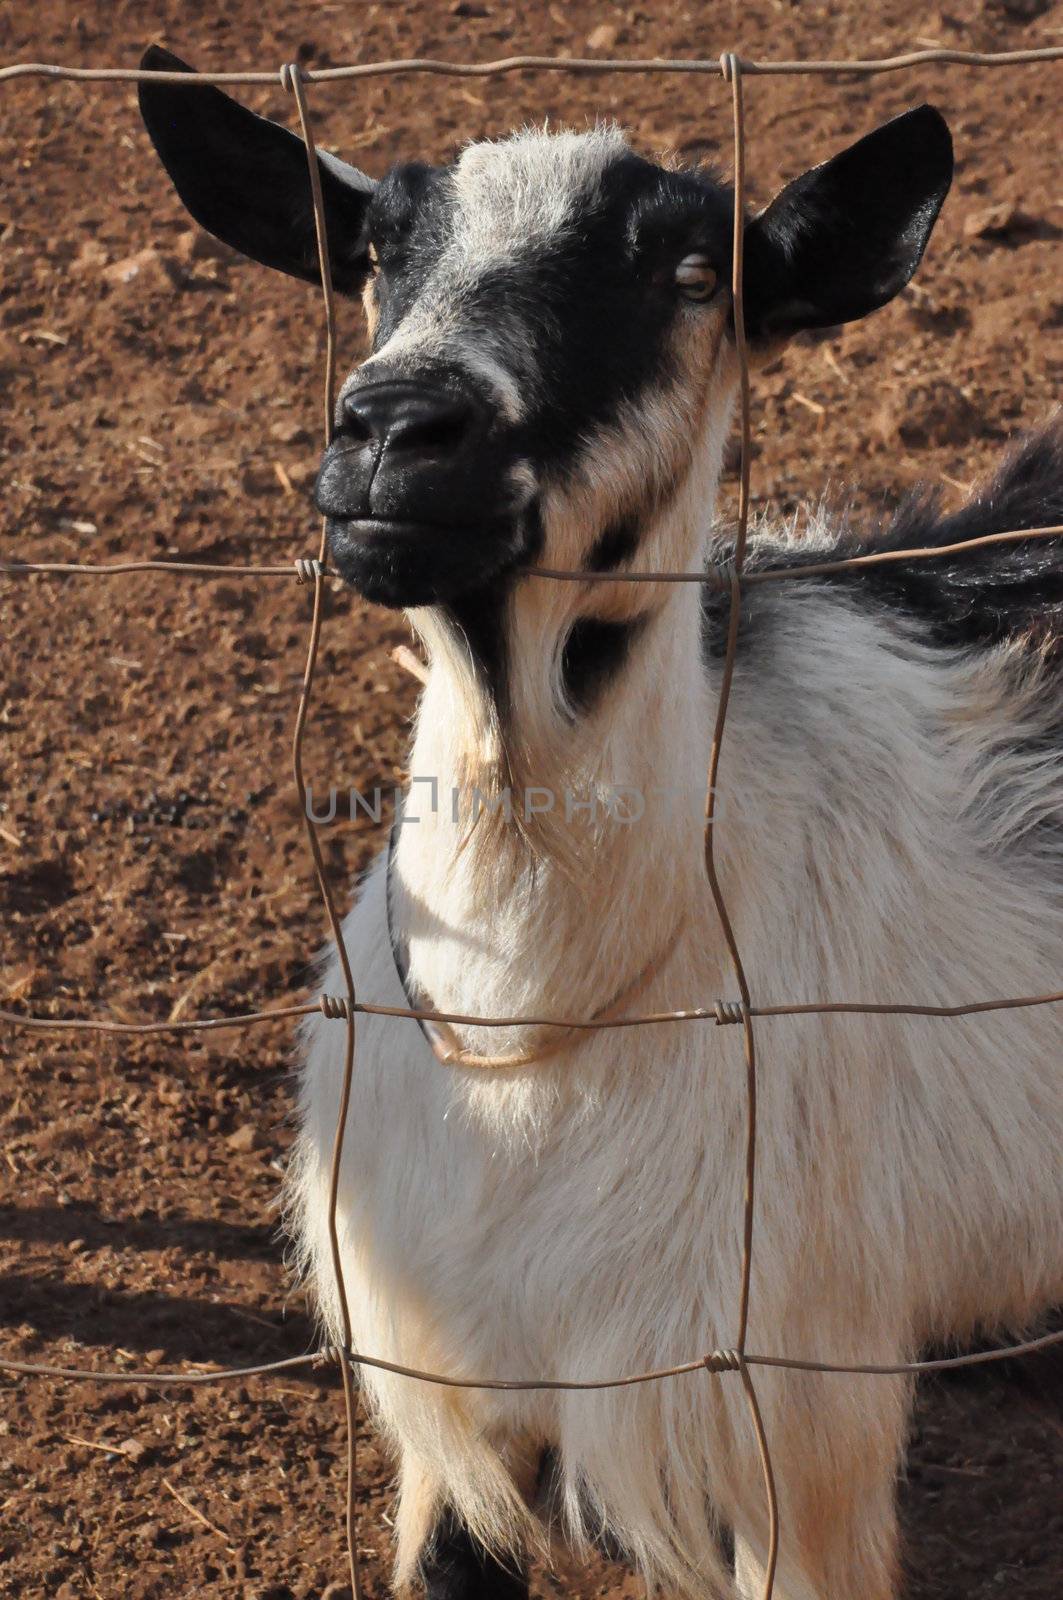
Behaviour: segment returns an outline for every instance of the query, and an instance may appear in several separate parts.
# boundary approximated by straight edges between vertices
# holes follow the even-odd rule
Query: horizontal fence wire
[[[589,1031],[663,1025],[692,1021],[712,1022],[719,1026],[741,1023],[741,1001],[717,1000],[710,1006],[605,1017],[583,1018],[529,1015],[484,1016],[408,1006],[395,1006],[324,994],[319,1000],[290,1006],[212,1018],[134,1022],[97,1018],[57,1018],[0,1009],[0,1023],[27,1030],[113,1033],[121,1035],[146,1035],[218,1030],[251,1026],[320,1013],[329,1020],[346,1021],[349,1013],[471,1027],[504,1028],[529,1027]],[[897,1015],[943,1019],[954,1019],[1010,1010],[1063,1005],[1063,990],[1036,995],[985,1000],[953,1005],[851,1001],[834,1001],[748,1006],[750,1017],[762,1019],[832,1015]]]
[[[976,52],[942,48],[929,48],[882,58],[803,61],[760,61],[726,53],[718,59],[571,57],[527,54],[481,62],[454,62],[430,58],[406,58],[317,69],[299,69],[303,83],[319,84],[387,76],[422,75],[464,78],[485,78],[527,71],[579,75],[610,74],[649,75],[727,75],[726,59],[735,59],[743,76],[797,76],[823,74],[879,75],[926,65],[1002,68],[1063,60],[1063,45],[1008,52]],[[88,82],[157,82],[189,84],[190,74],[129,68],[80,68],[48,63],[16,63],[0,69],[0,82],[33,77]],[[194,73],[190,81],[214,85],[277,85],[277,71],[248,70]],[[281,82],[285,85],[286,66],[280,69]]]
[[[313,586],[313,612],[293,738],[293,773],[316,877],[341,965],[346,994],[268,1010],[180,1022],[139,1022],[41,1017],[0,1009],[0,1023],[17,1028],[133,1034],[210,1031],[322,1014],[347,1029],[347,1044],[330,1171],[328,1230],[343,1336],[340,1347],[251,1366],[179,1373],[95,1371],[0,1358],[0,1372],[73,1381],[192,1386],[338,1363],[344,1389],[348,1446],[346,1520],[348,1562],[354,1599],[361,1593],[357,1548],[354,1372],[363,1366],[446,1387],[509,1390],[597,1390],[653,1382],[698,1372],[738,1372],[745,1391],[764,1476],[769,1531],[763,1600],[771,1600],[779,1541],[778,1508],[770,1450],[749,1368],[773,1368],[829,1374],[912,1375],[974,1366],[1041,1351],[1063,1343],[1063,1330],[1008,1347],[893,1365],[834,1363],[751,1353],[746,1350],[755,1212],[757,1063],[753,1019],[838,1014],[882,1014],[953,1018],[1063,1002],[1063,992],[946,1006],[835,1001],[772,1005],[754,1005],[714,864],[716,782],[736,661],[742,592],[748,585],[829,575],[893,561],[932,560],[1010,541],[1060,536],[1061,526],[1000,533],[947,546],[864,555],[776,570],[745,571],[750,492],[751,413],[742,306],[742,260],[745,152],[743,78],[760,75],[874,75],[929,65],[998,68],[1047,63],[1063,59],[1063,46],[994,53],[929,48],[874,60],[756,61],[725,51],[718,60],[576,58],[524,55],[477,63],[414,58],[312,70],[285,63],[278,80],[292,96],[306,153],[320,269],[326,337],[324,443],[331,439],[336,357],[335,313],[318,161],[306,97],[306,85],[384,76],[490,77],[519,72],[719,75],[731,88],[735,167],[732,299],[739,373],[741,445],[738,527],[732,557],[701,572],[585,572],[544,568],[524,569],[528,578],[584,583],[697,583],[729,594],[728,626],[705,801],[705,870],[741,998],[687,1010],[587,1019],[482,1017],[359,1001],[302,772],[302,749],[320,640],[327,532],[323,523],[318,557],[287,564],[249,565],[146,560],[96,564],[0,561],[2,576],[123,576],[146,571],[193,577],[296,578]],[[740,1297],[735,1345],[667,1368],[597,1380],[466,1378],[415,1369],[354,1351],[337,1222],[339,1179],[353,1074],[358,1014],[487,1027],[537,1025],[584,1031],[700,1020],[743,1027],[747,1116]],[[276,85],[276,71],[196,73],[18,63],[0,69],[0,82],[36,77],[84,82],[170,82],[190,89],[199,84]]]
[[[319,564],[322,576],[334,576],[323,559],[317,562],[302,558],[294,563],[263,565],[213,564],[179,561],[123,561],[101,564],[0,560],[0,576],[121,576],[141,572],[166,572],[176,576],[250,578],[296,577],[299,582],[311,582]],[[745,586],[842,574],[893,563],[942,559],[1002,544],[1063,536],[1063,524],[1028,529],[1003,531],[945,545],[876,552],[836,560],[802,563],[778,569],[766,568],[740,574],[740,582]],[[632,583],[692,583],[728,593],[731,583],[722,568],[711,564],[699,571],[661,571],[601,572],[533,566],[518,569],[522,577],[587,584]]]
[[[367,1367],[427,1384],[458,1389],[524,1392],[555,1391],[575,1392],[611,1390],[709,1371],[735,1370],[737,1357],[732,1351],[716,1351],[677,1365],[609,1378],[573,1380],[545,1378],[462,1377],[414,1368],[377,1357],[330,1348],[253,1365],[211,1370],[191,1369],[171,1372],[74,1368],[46,1363],[23,1362],[0,1355],[0,1372],[29,1376],[48,1376],[63,1381],[162,1387],[199,1386],[263,1376],[298,1369],[322,1370],[346,1360],[353,1368]],[[916,1376],[993,1363],[1042,1352],[1063,1343],[1063,1328],[1017,1344],[953,1356],[893,1364],[821,1362],[817,1360],[745,1353],[746,1365],[829,1375]]]

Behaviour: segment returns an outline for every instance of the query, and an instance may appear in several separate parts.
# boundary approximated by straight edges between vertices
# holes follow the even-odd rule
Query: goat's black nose
[[[470,434],[475,419],[472,405],[460,396],[421,384],[390,381],[356,387],[344,397],[343,406],[347,428],[354,437],[366,444],[376,444],[390,453],[404,451],[426,454],[445,454],[455,451]]]

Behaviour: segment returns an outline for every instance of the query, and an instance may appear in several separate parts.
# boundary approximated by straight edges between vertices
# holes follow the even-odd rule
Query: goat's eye
[[[679,263],[675,272],[675,282],[685,297],[694,301],[707,301],[715,292],[718,280],[717,274],[708,257],[700,253],[692,253],[683,258]]]

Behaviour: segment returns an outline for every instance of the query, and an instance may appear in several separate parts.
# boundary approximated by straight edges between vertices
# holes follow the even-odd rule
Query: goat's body
[[[468,147],[447,168],[402,161],[379,182],[328,155],[317,166],[334,287],[364,296],[373,353],[346,381],[314,494],[328,521],[330,564],[368,598],[407,608],[431,654],[411,770],[438,785],[439,809],[401,827],[390,880],[410,989],[446,1012],[588,1017],[614,1002],[665,1011],[734,994],[702,867],[702,794],[717,700],[724,616],[694,585],[526,582],[526,566],[643,572],[695,567],[706,557],[737,370],[731,295],[734,195],[716,175],[646,162],[612,126],[581,133],[534,131]],[[756,1000],[951,1001],[1053,989],[1063,968],[1060,543],[929,570],[906,563],[858,581],[748,585],[718,801],[717,864]],[[539,1027],[459,1030],[470,1053],[532,1060],[504,1071],[440,1065],[414,1022],[362,1017],[339,1191],[340,1244],[355,1346],[367,1353],[456,1375],[603,1379],[690,1359],[736,1336],[747,1093],[739,1032],[692,1022],[577,1035],[552,1057]],[[764,1353],[886,1363],[979,1324],[1020,1326],[1062,1291],[1061,1013],[1046,1008],[950,1022],[894,1017],[808,1017],[759,1023],[758,1181],[749,1348]],[[679,1592],[720,1592],[729,1581],[717,1531],[734,1526],[739,1589],[752,1595],[767,1539],[760,1470],[738,1378],[724,1373],[587,1393],[462,1392],[364,1370],[367,1393],[400,1455],[399,1579],[412,1578],[433,1528],[464,1529],[465,1546],[427,1565],[431,1600],[481,1600],[491,1547],[511,1551],[535,1536],[526,1503],[543,1446],[555,1450],[568,1525],[578,1538],[609,1530],[654,1579]],[[923,105],[793,179],[744,229],[742,314],[749,352],[880,309],[912,278],[952,178],[952,140],[939,113]],[[903,1380],[756,1371],[784,1518],[779,1600],[889,1600],[895,1576],[893,1477],[902,1450],[908,1399]],[[192,214],[228,244],[295,277],[317,279],[318,250],[300,141],[206,87],[191,95],[155,77],[139,96],[155,146]],[[343,1029],[321,1017],[308,1026],[293,1209],[304,1258],[333,1337],[341,1327],[328,1236],[328,1181],[344,1055]],[[956,525],[954,536],[1063,521],[1061,450],[1047,435]],[[380,864],[345,928],[358,994],[402,1004]],[[897,523],[893,543],[946,541],[949,525],[919,511]],[[517,817],[468,818],[474,789],[512,794]],[[793,562],[792,542],[764,534],[750,561]],[[184,64],[154,47],[144,63],[169,75]]]
[[[738,1303],[746,1099],[740,1030],[695,1023],[582,1035],[554,1059],[500,1075],[440,1066],[414,1022],[361,1017],[338,1212],[355,1348],[407,1365],[478,1377],[604,1378],[677,1363],[733,1341]],[[751,590],[722,763],[717,858],[754,997],[763,1003],[830,999],[945,1003],[1053,990],[1063,969],[1061,676],[1051,657],[1004,633],[975,650],[933,641],[926,619],[862,588],[797,579]],[[1063,1014],[1050,1007],[948,1021],[888,1016],[807,1017],[759,1022],[758,1176],[749,1350],[842,1362],[912,1359],[927,1342],[1023,1325],[1063,1295]],[[427,687],[410,769],[441,779],[440,814],[403,829],[393,870],[395,922],[409,937],[410,977],[438,1008],[477,1014],[592,1014],[681,928],[678,946],[636,999],[640,1011],[704,1004],[734,991],[702,867],[696,796],[705,768],[719,666],[715,615],[686,589],[642,642],[577,778],[584,788],[614,783],[681,793],[666,816],[603,830],[579,880],[550,856],[521,855],[484,826],[462,850],[444,795],[461,777],[452,685],[443,666]],[[767,1535],[759,1464],[737,1377],[698,1375],[594,1393],[494,1393],[443,1389],[364,1370],[373,1409],[403,1457],[400,1578],[409,1578],[432,1515],[449,1503],[480,1537],[499,1545],[522,1539],[527,1466],[545,1444],[557,1450],[570,1529],[586,1537],[607,1527],[654,1578],[692,1594],[726,1587],[716,1518],[735,1527],[740,1588],[753,1594]],[[788,1600],[886,1600],[895,1580],[893,1478],[903,1450],[909,1395],[903,1379],[755,1372],[779,1486],[784,1531],[780,1594]],[[343,1055],[343,1029],[317,1019],[310,1024],[297,1195],[298,1225],[325,1318],[337,1330],[325,1201]],[[384,865],[378,863],[344,929],[357,988],[366,999],[404,1003],[387,930]],[[1059,545],[1027,565],[1046,618],[1059,593]],[[970,532],[1040,519],[1002,491]],[[755,541],[752,561],[794,559],[786,539]],[[470,1029],[462,1037],[493,1053],[522,1040]],[[807,557],[840,537],[824,526]],[[535,749],[537,783],[549,752]],[[342,989],[334,964],[324,988]]]

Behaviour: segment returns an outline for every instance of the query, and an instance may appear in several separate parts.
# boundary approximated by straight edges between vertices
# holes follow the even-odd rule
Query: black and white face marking
[[[373,337],[372,355],[346,382],[316,488],[337,569],[370,599],[401,606],[443,605],[488,634],[515,568],[534,561],[569,495],[567,564],[600,569],[632,557],[647,523],[680,485],[697,452],[728,328],[732,194],[704,172],[669,171],[634,155],[618,130],[607,128],[580,134],[532,132],[468,148],[452,167],[400,164],[378,183],[328,154],[319,157],[333,278],[341,293],[363,293]],[[745,322],[752,343],[863,316],[891,299],[915,271],[952,176],[951,140],[939,113],[925,106],[896,119],[790,184],[746,229]],[[318,278],[302,141],[211,88],[142,83],[139,104],[154,143],[189,211],[210,231],[253,258],[312,282]],[[154,46],[143,66],[179,71],[185,64]]]
[[[581,135],[526,133],[498,144],[470,147],[453,168],[397,167],[376,189],[365,215],[370,274],[365,296],[373,332],[373,354],[343,387],[335,441],[323,462],[316,492],[340,570],[372,598],[406,606],[453,601],[539,555],[543,490],[561,482],[593,440],[652,392],[675,382],[674,335],[685,320],[719,314],[729,267],[731,197],[720,184],[699,175],[666,172],[632,154],[618,131],[604,130]]]

